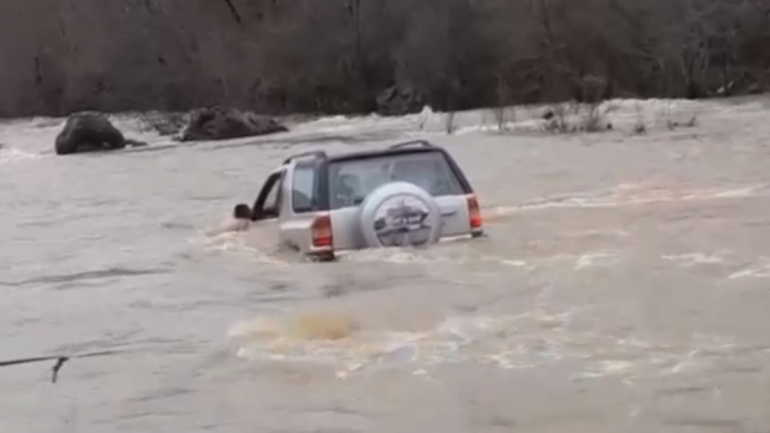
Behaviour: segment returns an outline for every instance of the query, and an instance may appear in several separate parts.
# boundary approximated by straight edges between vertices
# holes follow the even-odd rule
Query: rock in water
[[[63,129],[58,135],[55,142],[55,150],[58,155],[122,149],[128,146],[142,146],[147,144],[134,140],[126,140],[121,131],[114,127],[104,114],[93,112],[81,112],[70,115]]]
[[[274,119],[256,114],[248,111],[242,111],[232,108],[216,106],[214,107],[198,109],[191,113],[189,123],[182,134],[181,141],[191,141],[220,140],[256,136],[288,131],[288,129]]]
[[[134,147],[138,147],[147,146],[147,144],[148,143],[137,140],[131,139],[126,139],[124,143],[127,146]]]

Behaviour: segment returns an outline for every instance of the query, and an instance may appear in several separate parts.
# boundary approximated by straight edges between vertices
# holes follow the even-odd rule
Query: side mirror
[[[248,219],[251,217],[252,213],[251,209],[248,205],[243,203],[239,203],[234,207],[233,212],[233,217],[236,219]]]

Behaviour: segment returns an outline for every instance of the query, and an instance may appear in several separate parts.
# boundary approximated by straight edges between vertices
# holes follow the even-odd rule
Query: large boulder
[[[220,140],[256,136],[289,131],[286,127],[272,118],[258,115],[249,111],[243,111],[233,108],[216,106],[196,110],[191,113],[188,124],[181,134],[180,141],[197,141]]]
[[[127,140],[121,132],[109,120],[104,114],[93,112],[79,112],[69,116],[62,131],[56,136],[55,147],[56,153],[60,155],[89,152],[115,150],[122,149],[128,146],[143,146],[147,143],[134,140]]]
[[[377,98],[377,113],[384,116],[398,116],[420,112],[425,105],[425,97],[411,86],[405,86],[395,85],[384,90]]]

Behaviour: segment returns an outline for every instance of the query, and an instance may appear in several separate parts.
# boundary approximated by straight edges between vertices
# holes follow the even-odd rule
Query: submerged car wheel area
[[[385,247],[422,246],[434,244],[445,238],[477,237],[483,234],[481,213],[475,194],[463,173],[447,151],[424,140],[401,143],[382,149],[331,156],[322,151],[303,153],[288,158],[268,176],[252,208],[252,219],[274,227],[282,244],[311,258],[332,261],[339,251]]]

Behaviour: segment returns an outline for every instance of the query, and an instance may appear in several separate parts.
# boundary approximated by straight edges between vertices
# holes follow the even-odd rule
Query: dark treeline
[[[770,88],[770,0],[1,0],[0,5],[0,115],[61,114],[79,110],[183,110],[217,103],[272,113],[305,112],[364,112],[376,109],[377,96],[393,85],[415,90],[436,109],[457,109],[525,102],[543,102],[583,97],[586,77],[601,83],[601,97],[695,97]]]

